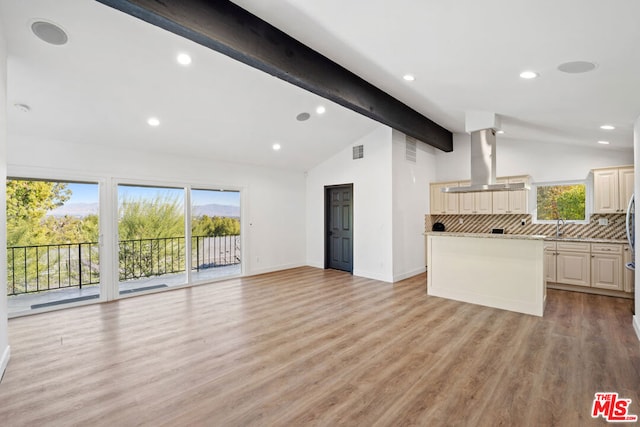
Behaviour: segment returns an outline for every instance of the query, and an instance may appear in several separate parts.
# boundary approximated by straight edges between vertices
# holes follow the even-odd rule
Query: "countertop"
[[[483,233],[469,233],[447,232],[426,232],[425,235],[438,235],[456,237],[488,238],[508,239],[529,240],[539,240],[561,242],[573,242],[596,243],[611,243],[624,244],[628,243],[627,240],[621,239],[590,238],[572,237],[562,237],[558,238],[554,236],[536,235],[501,234]]]
[[[478,233],[468,233],[446,232],[428,232],[424,234],[426,235],[443,236],[452,237],[483,238],[499,239],[522,240],[545,240],[545,236],[541,235],[528,235],[506,234]]]
[[[560,237],[558,238],[554,236],[549,236],[545,238],[546,241],[567,242],[573,242],[596,243],[609,243],[626,244],[629,242],[625,239],[616,239],[594,238],[568,237]]]

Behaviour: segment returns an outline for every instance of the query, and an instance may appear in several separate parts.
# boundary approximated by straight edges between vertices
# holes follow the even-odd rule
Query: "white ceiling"
[[[519,0],[429,0],[372,0],[365,2],[353,0],[234,0],[238,4],[359,75],[450,130],[464,132],[464,111],[477,110],[492,111],[502,116],[504,132],[497,140],[575,144],[606,149],[631,149],[633,121],[640,115],[640,24],[640,2],[633,0],[541,0],[526,2]],[[8,92],[10,134],[82,143],[150,149],[305,171],[376,127],[376,123],[307,92],[91,0],[0,0],[0,12],[9,49]],[[46,44],[32,34],[28,25],[36,17],[56,22],[68,32],[71,41],[62,48]],[[560,63],[579,60],[594,62],[598,68],[586,74],[565,74],[556,69]],[[187,68],[176,65],[175,55],[183,50],[193,55],[193,64]],[[527,81],[517,75],[527,68],[541,73],[538,79]],[[163,123],[156,129],[145,124],[149,115],[157,115]],[[11,107],[16,103],[30,104],[31,113],[24,114]],[[305,110],[313,115],[309,122],[297,122],[294,117]],[[324,116],[316,116],[313,109],[321,103],[329,109]],[[417,76],[411,84],[401,78],[407,72]],[[614,124],[614,132],[598,129],[601,124]],[[276,141],[284,147],[276,154],[270,148]],[[607,147],[595,144],[602,138],[612,143]]]

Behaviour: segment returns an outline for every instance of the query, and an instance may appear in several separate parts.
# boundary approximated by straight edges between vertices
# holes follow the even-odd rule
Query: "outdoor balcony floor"
[[[24,314],[43,306],[56,306],[83,300],[91,300],[98,297],[100,290],[98,285],[90,285],[82,288],[72,287],[12,296],[8,296],[8,315]],[[184,285],[186,281],[186,273],[182,272],[120,282],[119,287],[121,294],[124,290],[128,295],[158,287],[165,287],[169,288]],[[192,271],[191,275],[193,283],[197,283],[211,281],[232,276],[237,276],[241,274],[241,268],[240,264]]]

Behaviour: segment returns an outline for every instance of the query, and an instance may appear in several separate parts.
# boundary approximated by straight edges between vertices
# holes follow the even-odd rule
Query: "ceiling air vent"
[[[406,160],[411,162],[416,163],[417,159],[417,140],[414,138],[407,136],[406,139],[406,147],[405,156]]]
[[[353,146],[353,159],[361,159],[365,156],[364,155],[363,145]]]

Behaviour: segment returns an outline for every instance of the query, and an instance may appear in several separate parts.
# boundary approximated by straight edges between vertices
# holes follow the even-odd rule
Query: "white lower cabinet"
[[[544,272],[546,282],[556,282],[556,269],[556,242],[544,242],[544,264],[545,274]]]
[[[589,253],[567,252],[562,252],[558,251],[557,260],[557,275],[556,282],[581,286],[590,286],[590,257]]]
[[[628,246],[616,243],[555,242],[545,242],[545,281],[552,283],[565,284],[617,291],[633,292],[634,272],[626,269],[625,264],[631,257]]]
[[[615,290],[623,291],[622,273],[623,265],[622,245],[618,244],[592,244],[591,253],[591,265],[593,277],[591,285],[595,288]]]

